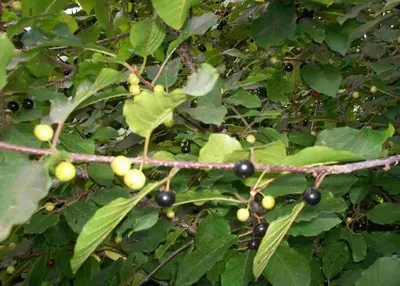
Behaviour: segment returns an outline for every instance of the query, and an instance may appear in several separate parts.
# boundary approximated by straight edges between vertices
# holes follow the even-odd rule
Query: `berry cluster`
[[[219,31],[223,30],[224,26],[225,26],[227,25],[227,21],[225,20],[221,20],[217,27],[217,28]]]
[[[10,100],[7,104],[7,108],[13,112],[17,112],[19,109],[19,105],[16,101],[12,100]],[[22,106],[27,110],[32,110],[34,106],[34,103],[32,99],[26,98],[23,101]]]

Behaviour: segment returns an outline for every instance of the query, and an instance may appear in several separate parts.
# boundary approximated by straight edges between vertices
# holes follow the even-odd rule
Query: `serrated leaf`
[[[132,45],[134,49],[134,53],[140,56],[145,57],[155,52],[160,46],[164,40],[165,36],[165,29],[158,18],[153,19],[148,19],[135,23],[132,27],[130,33],[130,40]]]
[[[138,202],[155,188],[159,185],[156,183],[146,185],[135,197],[129,199],[123,198],[119,198],[96,211],[94,215],[84,226],[76,242],[73,257],[71,261],[71,267],[74,274],[90,255],[94,252],[97,247],[111,232],[127,214]]]
[[[6,239],[13,225],[24,223],[28,220],[37,209],[39,201],[47,195],[51,185],[51,181],[45,167],[45,162],[26,161],[24,164],[12,166],[6,165],[0,165],[0,199],[2,203],[0,205],[0,241]]]
[[[214,67],[207,63],[203,63],[197,71],[197,72],[190,75],[187,84],[183,89],[185,93],[194,96],[201,96],[205,95],[210,92],[213,88],[219,77],[219,75],[217,71]]]
[[[236,253],[231,256],[225,265],[225,269],[221,276],[221,286],[246,286],[252,279],[252,263],[255,255],[255,251],[248,251],[244,253]]]
[[[277,286],[282,285],[303,286],[310,285],[311,279],[311,272],[310,268],[309,263],[306,258],[299,253],[295,250],[286,245],[280,245],[277,249],[274,254],[271,258],[265,270],[267,276],[272,285],[276,285]]]
[[[204,145],[200,151],[199,158],[199,162],[210,162],[217,163],[224,162],[224,157],[228,154],[232,153],[235,151],[242,150],[241,144],[234,138],[226,134],[211,134],[209,138],[207,143]]]
[[[296,218],[305,205],[305,203],[301,202],[295,206],[290,214],[279,218],[271,223],[268,228],[267,232],[262,241],[260,245],[254,260],[253,265],[253,273],[256,279],[262,274],[265,268],[278,247],[293,223]]]
[[[227,250],[234,244],[237,242],[237,237],[230,235],[229,236],[221,237],[211,242],[207,251],[203,251],[197,250],[184,257],[184,258],[180,264],[178,269],[176,281],[176,285],[191,285],[199,280],[206,272],[212,268],[215,263],[222,259]]]
[[[341,219],[338,218],[336,214],[330,213],[323,213],[310,221],[305,221],[294,223],[288,233],[294,236],[315,236],[325,231],[327,231],[341,223]]]
[[[152,0],[153,5],[159,15],[168,25],[177,30],[181,28],[185,21],[188,15],[189,10],[191,6],[199,4],[201,0],[176,0],[172,1],[168,0]]]
[[[59,216],[58,214],[54,214],[44,213],[40,211],[39,211],[31,217],[27,225],[25,225],[24,229],[25,233],[32,234],[38,234],[43,233],[48,229],[56,225],[59,221]]]
[[[383,203],[377,205],[373,208],[369,210],[366,214],[369,220],[373,221],[374,223],[381,224],[394,224],[392,223],[400,222],[400,204],[398,203]]]
[[[172,93],[167,95],[159,94],[147,93],[136,96],[134,100],[127,100],[124,105],[123,112],[126,121],[133,132],[144,137],[148,137],[155,128],[166,120],[173,109],[183,103],[186,99],[186,95],[183,93]]]
[[[317,92],[325,94],[332,97],[336,97],[336,94],[338,91],[342,82],[342,76],[339,70],[335,66],[331,65],[318,65],[314,66],[308,65],[301,69],[301,75],[304,81]]]
[[[315,145],[331,147],[333,149],[351,152],[351,153],[364,159],[372,159],[383,156],[387,153],[381,150],[383,143],[394,134],[394,127],[390,124],[386,130],[382,131],[376,131],[370,128],[365,128],[361,130],[358,130],[347,127],[336,128],[331,130],[325,130],[318,134],[317,140]]]

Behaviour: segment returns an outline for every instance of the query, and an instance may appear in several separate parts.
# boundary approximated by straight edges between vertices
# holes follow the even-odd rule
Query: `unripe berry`
[[[251,144],[255,143],[256,139],[254,135],[249,135],[246,137],[246,141]]]
[[[49,212],[53,211],[55,207],[53,203],[51,202],[47,202],[44,206],[45,210]]]
[[[131,85],[129,89],[129,90],[132,95],[136,95],[140,94],[141,90],[140,91],[140,86],[138,85]]]
[[[19,12],[22,10],[22,2],[20,1],[16,1],[11,4],[13,10]]]
[[[16,270],[14,266],[8,266],[6,270],[7,274],[11,275],[15,273],[15,269]]]
[[[278,61],[279,60],[275,57],[271,57],[270,60],[270,61],[272,64],[276,64]]]
[[[374,94],[375,93],[376,93],[378,89],[377,88],[376,86],[372,86],[370,89],[370,92]]]
[[[111,163],[111,167],[115,174],[119,175],[120,176],[124,176],[127,174],[131,167],[131,163],[129,159],[123,156],[117,156]]]
[[[167,217],[171,219],[175,217],[175,212],[172,210],[168,210],[166,214]]]
[[[116,236],[115,239],[114,239],[117,244],[121,242],[122,241],[122,237],[120,236]]]
[[[173,112],[170,112],[167,116],[167,117],[164,122],[164,126],[168,128],[169,128],[173,127],[175,122],[174,123]]]
[[[17,245],[16,243],[12,242],[10,244],[9,242],[8,248],[11,250],[15,249]]]
[[[132,169],[128,171],[124,177],[124,181],[127,186],[133,190],[138,190],[142,188],[145,184],[146,182],[146,178],[142,171],[141,171],[137,169]]]
[[[272,209],[275,205],[275,201],[274,197],[270,196],[265,196],[262,201],[262,206],[266,209]]]
[[[162,95],[164,92],[164,87],[161,85],[159,84],[155,86],[154,89],[154,93],[157,95]]]
[[[360,95],[358,91],[354,91],[353,93],[352,91],[352,96],[355,100],[356,99],[360,97]]]
[[[140,83],[140,79],[139,78],[135,73],[131,73],[129,77],[128,81],[130,85],[138,85]]]
[[[76,169],[74,165],[68,162],[62,162],[56,167],[55,174],[56,178],[62,182],[66,182],[72,180],[76,175]]]
[[[250,214],[249,210],[245,208],[242,208],[237,211],[237,217],[239,221],[244,222],[248,220],[250,216]]]
[[[310,133],[311,135],[316,136],[317,135],[316,131],[312,130]]]
[[[52,139],[54,135],[54,131],[50,125],[37,125],[36,127],[35,125],[34,132],[35,136],[41,141],[48,141]]]

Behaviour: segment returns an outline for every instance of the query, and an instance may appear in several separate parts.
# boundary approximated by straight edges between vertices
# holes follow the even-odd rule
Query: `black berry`
[[[293,64],[289,63],[284,66],[284,70],[287,72],[289,72],[293,71]]]
[[[71,72],[71,71],[67,69],[63,71],[64,76],[68,76]]]
[[[305,201],[310,205],[315,205],[319,203],[321,199],[321,194],[317,189],[313,188],[309,188],[304,191],[303,196],[304,201]]]
[[[264,197],[264,196],[259,193],[257,193],[254,197],[254,201],[258,203],[259,204],[261,204]]]
[[[129,87],[128,82],[121,82],[119,85],[123,87],[127,90],[129,90]]]
[[[181,148],[182,153],[183,153],[185,154],[190,153],[191,149],[190,148],[190,142],[185,142],[184,146],[183,144]]]
[[[314,10],[312,10],[304,9],[302,13],[302,17],[305,18],[313,18],[314,16]]]
[[[309,121],[308,119],[304,119],[302,122],[303,127],[306,127],[308,125]]]
[[[207,49],[206,48],[203,44],[201,44],[198,46],[198,50],[202,52],[206,52]]]
[[[222,132],[225,128],[225,126],[223,125],[216,125],[215,127],[215,131],[218,132]]]
[[[353,223],[353,229],[355,232],[359,232],[364,231],[367,229],[367,224],[363,221],[358,221]]]
[[[235,174],[239,177],[244,179],[253,175],[255,170],[254,171],[254,166],[250,161],[246,160],[242,160],[235,163],[234,168]]]
[[[31,99],[27,98],[23,100],[23,107],[28,110],[29,110],[33,109],[34,105],[34,103]]]
[[[263,223],[261,223],[257,224],[254,228],[253,231],[255,235],[255,236],[259,237],[263,237],[266,233],[268,227],[267,224]]]
[[[223,31],[223,27],[225,27],[219,24],[217,27],[217,30],[221,31],[222,29]]]
[[[47,267],[51,268],[54,267],[55,263],[55,260],[53,259],[49,259],[47,262]]]
[[[172,206],[175,202],[175,195],[174,193],[170,191],[166,192],[158,191],[155,197],[156,203],[160,206],[164,207],[168,207]]]
[[[73,62],[75,65],[78,64],[78,57],[74,57],[73,60]]]
[[[15,101],[11,100],[13,101],[9,101],[7,105],[7,108],[14,112],[17,112],[19,109],[19,104]]]
[[[267,89],[265,87],[261,87],[256,90],[257,94],[261,96],[265,96],[266,97],[268,93],[267,94]]]
[[[225,20],[221,20],[219,24],[219,25],[223,26],[227,25],[227,21]]]
[[[249,249],[256,250],[258,249],[260,244],[260,240],[258,239],[253,239],[249,241],[248,246]]]

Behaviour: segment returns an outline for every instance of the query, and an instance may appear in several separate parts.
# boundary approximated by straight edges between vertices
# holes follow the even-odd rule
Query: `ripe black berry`
[[[51,268],[54,267],[55,263],[55,260],[53,259],[49,259],[47,262],[47,267]]]
[[[248,246],[249,249],[256,250],[258,249],[260,244],[260,240],[258,239],[253,239],[249,241]]]
[[[258,224],[254,227],[253,231],[255,235],[255,236],[259,237],[263,237],[264,236],[266,232],[268,227],[267,224],[264,223],[260,223]]]
[[[225,128],[225,126],[223,125],[216,125],[215,127],[215,131],[218,132],[222,132]]]
[[[289,72],[293,71],[293,64],[289,63],[284,66],[284,70],[287,72]]]
[[[223,26],[227,25],[227,21],[225,20],[221,20],[219,24],[219,25]]]
[[[305,201],[310,205],[315,205],[319,203],[321,199],[321,194],[317,189],[313,188],[309,188],[304,191],[303,196],[304,201]]]
[[[175,195],[174,193],[170,191],[166,192],[158,191],[155,197],[156,203],[160,206],[164,207],[168,207],[172,206],[175,202]]]
[[[202,52],[206,52],[207,49],[206,48],[203,44],[201,44],[198,46],[198,50]]]
[[[217,26],[217,30],[221,31],[222,30],[224,26],[220,24]]]
[[[311,20],[314,16],[314,10],[312,10],[304,9],[302,13],[302,17],[305,18],[311,18]]]
[[[185,142],[185,143],[181,148],[182,153],[187,154],[188,152],[189,154],[191,150],[190,147],[190,142],[188,141],[189,142]]]
[[[68,76],[71,72],[71,71],[67,69],[63,71],[64,76]]]
[[[7,108],[14,112],[17,112],[19,109],[19,104],[15,101],[11,100],[13,101],[9,101],[7,105]]]
[[[31,99],[27,98],[23,100],[23,107],[28,110],[29,110],[33,109],[34,105],[34,103]]]
[[[306,127],[308,125],[309,121],[308,119],[304,119],[302,122],[303,127]]]
[[[257,193],[254,197],[254,201],[258,203],[259,204],[261,204],[264,197],[264,196],[259,193]]]
[[[75,65],[78,64],[78,57],[74,57],[73,60],[73,62]]]
[[[239,177],[244,179],[245,178],[252,176],[254,173],[254,166],[250,161],[246,160],[242,160],[235,163],[234,168],[235,174]]]
[[[359,232],[364,231],[367,229],[367,224],[363,221],[357,221],[353,223],[353,229],[355,232]]]
[[[265,87],[261,87],[257,89],[256,92],[258,95],[266,97],[268,93],[266,88]]]

